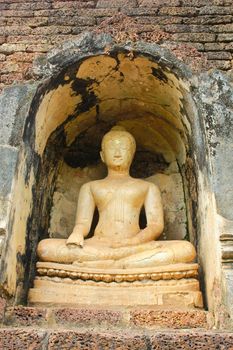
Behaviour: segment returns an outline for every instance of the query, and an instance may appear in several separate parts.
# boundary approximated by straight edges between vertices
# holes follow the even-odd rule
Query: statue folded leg
[[[196,255],[195,250],[192,244],[186,241],[154,241],[138,245],[116,248],[112,248],[99,245],[95,247],[87,244],[83,248],[77,247],[71,248],[67,247],[65,239],[45,239],[39,243],[37,252],[41,261],[46,261],[63,263],[68,264],[75,262],[83,266],[96,267],[96,262],[107,260],[113,262],[107,267],[126,268],[149,267],[177,263],[187,263],[192,261]]]

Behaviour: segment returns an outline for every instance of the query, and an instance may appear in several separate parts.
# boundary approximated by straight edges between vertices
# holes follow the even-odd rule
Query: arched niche
[[[36,260],[36,248],[39,240],[46,237],[59,235],[59,229],[54,229],[59,212],[59,198],[60,193],[63,203],[60,207],[66,206],[64,193],[70,196],[68,205],[75,203],[79,185],[87,180],[105,175],[99,163],[100,142],[103,134],[116,124],[122,125],[135,136],[137,144],[136,160],[133,169],[133,175],[146,178],[157,183],[165,193],[164,200],[165,206],[176,199],[179,191],[180,207],[171,208],[169,219],[173,215],[174,228],[177,232],[174,238],[189,239],[197,247],[197,170],[198,166],[194,151],[197,140],[197,130],[201,129],[190,87],[190,75],[181,70],[175,59],[173,65],[169,64],[153,46],[151,52],[140,50],[131,50],[119,46],[107,52],[103,49],[94,54],[89,53],[62,66],[48,79],[43,80],[35,95],[26,121],[18,168],[12,213],[11,237],[9,244],[12,253],[6,267],[9,293],[17,295],[17,302],[25,301],[28,289],[33,280]],[[180,214],[183,219],[182,225],[175,227]],[[74,205],[71,205],[70,219],[74,218]],[[160,239],[171,238],[172,227],[170,227],[168,236]],[[202,135],[198,139],[199,146],[203,144]],[[67,235],[69,223],[63,236]],[[166,193],[166,186],[171,187]],[[183,231],[178,232],[181,226]]]

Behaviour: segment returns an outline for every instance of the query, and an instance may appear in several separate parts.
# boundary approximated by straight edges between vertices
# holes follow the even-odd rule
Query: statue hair
[[[135,139],[132,134],[127,131],[126,130],[124,127],[120,126],[115,126],[111,128],[111,130],[104,135],[102,140],[101,147],[103,150],[104,144],[108,138],[112,138],[114,136],[122,136],[126,138],[130,141],[130,144],[134,152],[135,152],[136,148],[136,143]]]

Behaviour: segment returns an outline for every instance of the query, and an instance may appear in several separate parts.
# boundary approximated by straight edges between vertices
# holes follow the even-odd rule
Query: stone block
[[[175,331],[177,332],[172,331],[167,333],[161,332],[156,333],[150,337],[151,347],[153,349],[159,350],[170,349],[200,350],[221,349],[231,350],[233,342],[233,333],[220,333],[210,332],[196,331],[186,332],[188,331],[181,332]]]
[[[113,326],[119,324],[122,318],[122,312],[115,310],[94,309],[82,308],[61,308],[53,310],[53,317],[57,324],[62,325],[67,324],[71,326],[87,325],[91,326],[105,324]]]
[[[5,88],[0,96],[0,144],[8,144],[12,146],[18,147],[22,139],[23,128],[25,119],[28,113],[32,99],[36,90],[37,84],[32,84],[18,85],[14,86]],[[5,158],[7,155],[5,150],[5,152]]]
[[[49,339],[48,346],[48,350],[76,349],[86,349],[91,350],[102,349],[104,350],[111,349],[128,350],[126,349],[143,350],[148,350],[148,338],[144,335],[139,335],[132,332],[127,332],[119,330],[106,333],[102,332],[84,331],[57,331],[50,334]]]
[[[9,350],[21,349],[40,350],[43,348],[43,345],[46,334],[46,332],[39,330],[32,330],[8,328],[7,328],[0,329],[0,349]]]
[[[0,165],[1,163],[0,172],[0,196],[3,197],[7,197],[11,191],[11,188],[13,179],[15,172],[16,164],[18,155],[18,151],[16,148],[8,146],[0,146]]]
[[[13,326],[30,327],[40,326],[45,325],[47,321],[46,316],[47,311],[45,308],[41,308],[25,307],[19,306],[17,307],[8,307],[5,313],[5,317],[4,324]]]
[[[130,312],[130,321],[133,326],[159,328],[208,328],[207,317],[207,313],[202,310],[190,310],[186,311],[182,310],[178,311],[174,310],[155,310],[151,309],[145,310],[139,309],[141,310],[134,310]]]

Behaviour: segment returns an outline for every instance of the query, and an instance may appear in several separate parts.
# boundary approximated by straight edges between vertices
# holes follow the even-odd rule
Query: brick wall
[[[65,1],[51,0],[0,0],[0,31],[0,71],[0,88],[16,81],[28,80],[33,78],[30,68],[35,57],[44,53],[61,42],[74,38],[84,30],[92,29],[113,16],[119,11],[128,16],[138,25],[140,33],[144,33],[146,38],[147,33],[154,31],[165,33],[157,42],[170,48],[179,57],[185,61],[185,55],[188,63],[190,56],[197,57],[202,60],[206,57],[204,69],[215,67],[225,70],[232,69],[233,37],[233,0],[227,0],[69,0]]]

